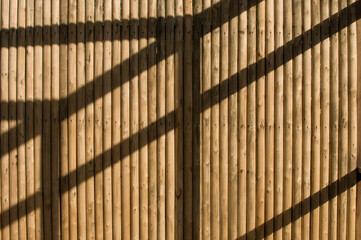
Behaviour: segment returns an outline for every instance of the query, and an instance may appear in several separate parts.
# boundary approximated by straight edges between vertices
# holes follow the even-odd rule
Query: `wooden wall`
[[[360,129],[361,107],[356,104],[361,99],[360,76],[360,34],[361,0],[1,0],[0,104],[0,239],[275,239],[356,239],[356,230],[361,222],[360,175],[357,170],[357,161],[361,158]]]

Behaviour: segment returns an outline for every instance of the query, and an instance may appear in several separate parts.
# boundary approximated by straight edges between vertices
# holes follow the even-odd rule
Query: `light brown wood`
[[[147,69],[148,81],[148,148],[148,202],[149,211],[148,209],[148,221],[149,239],[157,239],[157,178],[158,180],[157,171],[157,74],[156,51],[157,44],[156,41],[157,28],[156,30],[157,6],[157,0],[148,0],[148,30],[147,28],[148,37],[147,47],[148,53],[148,65]]]
[[[238,237],[245,239],[247,230],[247,225],[245,220],[247,217],[247,201],[246,203],[247,195],[247,146],[247,23],[247,0],[239,1],[239,17],[238,28],[239,32],[238,37],[238,86],[238,100],[237,104],[238,112],[238,153],[237,151],[238,159],[238,203],[237,207]]]
[[[121,238],[121,231],[122,227],[121,216],[121,148],[121,64],[121,44],[120,9],[121,5],[119,0],[112,0],[112,42],[113,48],[112,48],[111,83],[112,91],[111,95],[112,99],[112,106],[111,110],[112,114],[111,118],[112,122],[112,139],[111,148],[112,182],[112,227],[111,225],[113,239],[117,239]]]
[[[86,201],[86,176],[85,137],[86,139],[85,130],[86,121],[85,116],[85,54],[85,1],[78,1],[77,4],[77,54],[76,59],[77,63],[76,74],[76,86],[77,90],[76,95],[76,110],[77,108],[76,116],[77,120],[76,129],[77,139],[76,137],[77,161],[77,190],[78,196],[77,201],[77,205],[78,233],[78,237],[84,239],[86,238],[86,220],[87,222],[86,209],[87,206]]]
[[[328,24],[323,24],[321,28],[321,32],[320,34],[322,42],[321,43],[321,101],[321,118],[320,122],[321,136],[321,154],[320,158],[321,162],[320,173],[320,177],[321,181],[320,186],[321,189],[327,189],[330,183],[329,180],[329,169],[330,153],[329,148],[330,140],[329,136],[330,128],[330,71],[329,73],[330,65],[330,55],[329,50],[330,46],[329,35],[329,28]],[[321,195],[320,202],[321,202],[320,213],[320,239],[328,239],[329,233],[329,204],[328,199],[329,191],[325,190],[325,195]],[[325,0],[321,2],[321,23],[328,21],[329,15],[329,0]]]
[[[95,176],[94,180],[95,188],[95,207],[95,239],[102,239],[104,236],[103,205],[104,207],[103,196],[103,170],[104,172],[103,163],[103,76],[104,78],[103,69],[103,9],[103,0],[94,0],[94,29],[93,27],[94,34],[94,75],[93,79],[94,95],[94,161],[94,166]]]
[[[256,55],[256,45],[254,44],[256,41],[256,24],[257,12],[256,6],[254,6],[254,1],[252,1],[248,11],[248,27],[247,64],[248,75],[247,84],[247,161],[246,165],[247,173],[246,196],[247,208],[246,224],[247,232],[247,239],[256,239],[256,230],[255,232],[256,224],[256,63],[257,59]]]
[[[1,211],[5,213],[1,215],[1,231],[2,239],[10,239],[10,216],[9,211],[10,207],[9,198],[10,183],[9,181],[10,177],[9,168],[9,144],[8,140],[9,122],[9,105],[8,107],[9,99],[9,80],[8,76],[9,72],[9,35],[7,30],[9,29],[9,12],[10,10],[9,1],[5,0],[1,2],[1,28],[6,30],[1,32],[1,50],[0,67],[1,77],[0,81],[1,85],[0,92],[2,105],[1,110],[1,122],[0,124],[1,128],[0,132],[1,136],[0,142],[1,142],[0,150],[1,156]],[[26,159],[31,159],[26,154]],[[29,196],[29,192],[27,188],[27,196]]]
[[[311,15],[312,37],[312,87],[311,85],[312,91],[311,96],[312,100],[311,104],[312,106],[311,113],[312,117],[311,124],[311,134],[312,138],[311,143],[312,148],[311,151],[311,217],[311,237],[312,239],[320,237],[320,200],[317,194],[320,190],[320,168],[321,164],[320,153],[321,148],[320,143],[320,76],[321,78],[320,69],[320,28],[315,28],[316,25],[320,24],[320,5],[319,1],[311,1]]]
[[[292,218],[290,209],[292,208],[292,159],[293,141],[292,137],[293,121],[293,78],[292,57],[293,59],[292,48],[292,42],[293,38],[292,27],[292,15],[293,13],[291,0],[284,0],[284,6],[283,10],[284,16],[284,50],[283,48],[284,54],[284,145],[283,186],[283,211],[288,211],[283,215],[283,239],[288,240],[292,238],[291,224]]]
[[[274,3],[274,10],[275,8],[274,16],[275,24],[274,31],[275,39],[274,43],[275,55],[274,63],[275,69],[274,74],[275,94],[274,98],[275,104],[274,114],[275,120],[274,132],[275,136],[274,141],[274,178],[274,214],[275,218],[274,223],[274,239],[278,240],[282,239],[283,219],[282,220],[283,208],[283,193],[284,189],[283,187],[284,151],[283,149],[284,145],[283,139],[284,133],[284,127],[283,123],[284,119],[284,70],[283,61],[284,45],[283,47],[284,39],[283,25],[284,23],[283,0],[276,0]]]
[[[8,94],[9,104],[8,106],[9,116],[9,177],[10,184],[9,189],[9,207],[10,227],[10,234],[14,240],[18,239],[19,232],[18,225],[18,170],[17,147],[17,113],[16,102],[17,94],[16,96],[17,84],[17,41],[18,5],[18,1],[10,1],[9,18],[9,28],[15,30],[9,32],[9,61],[8,84],[9,90]],[[40,177],[42,173],[37,172]],[[40,191],[37,188],[36,191]],[[42,204],[39,206],[42,207]]]
[[[103,114],[103,160],[103,201],[104,205],[103,214],[104,219],[103,222],[104,239],[112,239],[113,235],[112,206],[113,206],[112,195],[112,184],[113,180],[112,175],[112,105],[112,64],[112,0],[104,0],[104,23],[103,30],[104,34],[103,37],[104,41],[103,46],[103,60],[104,58],[103,67]],[[119,148],[119,143],[114,148]],[[119,157],[118,159],[117,166],[119,166]],[[119,102],[117,106],[118,108],[120,107]],[[117,87],[119,89],[119,82]],[[119,132],[116,134],[120,134],[120,128]],[[119,183],[117,186],[120,187]]]

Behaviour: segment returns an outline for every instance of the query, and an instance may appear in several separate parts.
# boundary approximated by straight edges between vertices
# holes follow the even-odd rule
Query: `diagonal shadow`
[[[283,62],[277,62],[272,69],[267,68],[266,74],[287,62],[327,38],[329,36],[320,35],[322,36],[319,42],[308,42],[308,45],[303,45],[303,49],[296,46],[302,39],[311,35],[312,30],[310,29],[283,46],[277,49],[265,58],[249,66],[255,69],[265,65],[267,58],[277,58],[277,56],[289,56],[283,59]],[[193,101],[199,103],[203,97],[210,97],[212,92],[216,88],[222,89],[227,88],[229,94],[223,98],[219,98],[218,102],[213,102],[209,105],[204,105],[199,109],[193,109],[194,113],[199,113],[204,111],[225,98],[235,93],[248,85],[238,86],[238,89],[228,89],[229,84],[237,86],[238,78],[238,74],[246,74],[248,68],[240,70],[242,71],[237,74],[231,76],[219,85],[205,92],[201,95],[194,90]],[[8,109],[9,105],[14,106],[14,104],[23,109],[28,105],[36,104],[41,105],[47,105],[51,106],[54,102],[61,105],[67,105],[68,102],[76,101],[77,96],[80,92],[84,92],[91,85],[101,84],[103,76],[100,76],[93,81],[82,88],[77,90],[77,93],[72,94],[64,99],[47,101],[19,102],[1,102],[1,109]],[[330,23],[338,23],[339,25],[338,31],[346,27],[360,18],[360,14],[349,19],[347,12],[351,9],[356,9],[357,4],[360,5],[360,1],[357,1],[346,8],[341,10],[339,13],[332,16],[328,19],[317,25],[314,30],[318,31],[330,25]],[[360,179],[359,175],[354,171],[345,177],[327,187],[327,191],[338,187],[337,195],[345,191],[350,187],[354,186]],[[74,187],[81,182],[85,181],[86,177],[83,179],[77,177],[77,171],[85,171],[86,165],[83,165],[75,171],[71,172],[66,176],[62,177],[59,181],[61,183],[67,182],[69,185],[60,188],[61,193],[63,193]],[[55,28],[66,28],[71,25],[61,25],[57,26],[52,26],[36,27],[32,29],[1,29],[1,35],[14,34],[23,34],[20,32],[31,31],[37,31],[50,32]],[[200,21],[202,18],[204,13],[210,12],[212,9],[206,9],[201,14],[197,14],[193,16],[187,16],[194,19],[195,25],[193,27],[201,29],[202,26]],[[3,134],[2,138],[7,139],[14,134],[16,134],[18,128],[25,128],[25,123],[23,122],[15,128],[10,129],[8,132]],[[286,210],[283,214],[275,217],[274,219],[277,219],[290,212],[301,212],[295,210],[300,208],[303,203],[299,203],[300,206],[296,205],[294,208]],[[199,63],[199,48],[201,47],[196,45],[192,60]],[[161,118],[156,122],[165,122],[166,117],[167,118],[175,119],[175,110],[167,115]],[[124,144],[128,146],[130,145],[130,139],[137,137],[133,135],[116,146],[114,148],[120,148]],[[158,135],[148,138],[148,143],[155,140],[166,133],[169,128],[163,132],[158,132]],[[200,31],[194,33],[194,41],[199,43],[199,39],[208,32],[201,33]],[[109,74],[114,71],[117,72],[121,72],[122,65],[118,65],[109,72],[104,73],[104,75]],[[74,112],[68,111],[66,116],[70,116],[86,106],[77,106]],[[153,45],[149,45],[146,49],[139,50],[142,51],[138,55],[146,53],[149,48],[156,48],[157,42]],[[200,74],[196,72],[193,76],[193,79],[199,79],[192,84],[199,84]],[[253,5],[248,5],[247,9],[240,9],[240,12],[245,11],[251,7],[256,5],[260,0],[252,1]],[[132,56],[126,60],[128,65],[133,61],[139,57],[137,56]],[[319,197],[325,195],[326,190],[323,190],[311,197]],[[34,195],[29,197],[27,201],[34,201],[36,196],[43,194],[38,192]],[[10,209],[2,212],[0,217],[9,216]],[[121,22],[111,22],[114,26],[121,28]],[[150,126],[141,130],[137,135],[147,132]],[[199,123],[199,114],[193,114],[195,121]],[[85,27],[85,23],[80,23],[72,27]],[[76,183],[72,183],[67,179],[72,178],[77,179]],[[320,198],[323,199],[331,199],[336,197],[331,194],[326,198]],[[107,154],[111,154],[112,149],[103,152],[103,155]],[[54,43],[44,41],[41,45],[54,44]],[[139,73],[146,71],[150,66],[144,69],[139,69]],[[94,157],[96,158],[91,161],[96,162],[102,155]],[[66,44],[70,42],[64,40],[59,42],[61,44]],[[171,53],[163,59],[157,59],[157,63],[161,60],[163,60],[174,53]],[[103,166],[102,170],[111,166],[111,164]],[[119,81],[121,82],[119,86],[112,86],[112,88],[119,87],[125,81]],[[119,159],[112,160],[112,164],[121,160]],[[212,27],[219,27],[225,22],[220,22],[220,24]],[[113,38],[111,39],[103,39],[107,41],[117,40]],[[34,132],[34,136],[42,134],[38,132]],[[143,147],[146,143],[142,144],[139,144],[139,148]],[[342,187],[344,182],[348,183],[346,187]],[[293,52],[293,54],[284,54],[284,52]],[[136,149],[130,149],[129,154],[130,154]],[[264,224],[265,226],[271,224],[271,221]],[[93,25],[102,23],[86,23]],[[10,219],[10,223],[16,220],[17,219]],[[29,140],[25,135],[25,142]],[[195,155],[200,153],[195,150]],[[199,129],[195,129],[195,132],[199,132]],[[15,45],[12,47],[19,47],[19,45]],[[131,74],[129,78],[130,80],[133,76]],[[331,35],[337,32],[330,32]],[[21,202],[18,205],[26,204]],[[35,209],[28,209],[29,212]],[[238,16],[230,16],[230,18],[236,17]],[[196,138],[200,136],[192,135]],[[16,208],[19,206],[14,206],[11,208]],[[222,0],[222,2],[229,1],[227,0]],[[97,100],[94,96],[93,101]],[[272,225],[274,221],[277,222],[276,220],[272,220]],[[122,40],[121,36],[118,40]],[[195,89],[199,89],[198,85]],[[154,125],[158,123],[150,123]],[[285,221],[282,225],[286,225]],[[257,76],[256,81],[260,76]],[[266,232],[266,235],[271,234]],[[197,103],[195,106],[199,106]],[[198,146],[196,144],[192,146]],[[10,152],[13,149],[9,149]],[[313,209],[309,209],[310,212]]]

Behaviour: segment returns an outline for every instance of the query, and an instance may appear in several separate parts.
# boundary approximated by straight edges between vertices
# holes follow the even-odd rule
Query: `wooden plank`
[[[321,164],[320,153],[321,148],[320,143],[320,76],[320,29],[314,27],[320,23],[320,3],[316,1],[311,1],[311,14],[312,36],[312,87],[312,91],[311,95],[312,101],[312,110],[311,131],[312,139],[311,143],[312,147],[311,152],[311,218],[311,239],[319,238],[320,230],[320,200],[317,194],[320,190],[320,168]]]
[[[75,0],[69,0],[68,33],[68,90],[68,142],[69,146],[68,151],[69,188],[69,239],[76,239],[78,235],[77,212],[78,214],[77,203],[77,180],[76,176],[77,160],[76,156],[77,154],[76,144],[77,140],[76,129],[77,121],[76,116],[77,108],[76,103],[76,99],[77,89],[76,84],[77,68],[76,70],[77,62],[77,51],[76,53],[77,43],[76,44],[77,36],[76,28],[77,20],[77,4]]]
[[[148,211],[149,213],[148,204],[148,178],[149,180],[148,171],[148,97],[148,90],[147,51],[147,47],[148,2],[147,0],[140,0],[139,19],[139,64],[138,68],[139,78],[139,85],[138,83],[139,91],[139,138],[139,220],[140,218],[139,226],[140,230],[139,235],[140,239],[148,239],[149,227],[148,222]]]
[[[228,122],[229,118],[228,109],[228,99],[229,93],[227,83],[229,76],[229,9],[229,5],[228,1],[221,1],[221,14],[220,18],[221,24],[221,36],[220,43],[221,41],[220,72],[220,161],[220,225],[221,223],[220,236],[222,240],[228,238],[228,225],[229,227],[228,219],[229,215],[228,196],[228,165],[229,151],[228,138]]]
[[[276,0],[274,4],[275,11],[274,14],[275,26],[274,31],[275,37],[274,48],[276,51],[274,62],[275,68],[274,74],[275,88],[275,106],[274,113],[275,119],[274,158],[274,192],[274,214],[275,218],[274,223],[274,239],[282,239],[282,231],[283,223],[282,218],[283,210],[283,193],[284,189],[283,187],[284,151],[283,147],[284,145],[283,139],[284,135],[284,126],[283,122],[284,116],[284,69],[283,62],[284,38],[283,25],[284,23],[283,0]]]
[[[10,224],[10,235],[14,240],[18,238],[19,233],[18,224],[18,170],[17,147],[17,114],[16,101],[17,95],[16,91],[17,79],[17,33],[18,1],[10,1],[9,18],[9,28],[14,30],[9,32],[9,70],[8,81],[9,93],[8,94],[9,100],[8,108],[9,114],[9,176],[10,185],[9,192],[9,204],[10,212],[9,210]],[[42,204],[39,206],[42,207]]]
[[[175,111],[175,177],[175,187],[176,201],[175,205],[176,211],[176,219],[174,220],[175,224],[176,232],[175,239],[183,239],[184,228],[183,213],[183,206],[184,202],[183,198],[184,186],[183,188],[184,170],[183,148],[184,144],[184,127],[183,122],[184,110],[184,90],[183,69],[184,71],[183,62],[183,27],[184,17],[183,13],[184,11],[183,0],[175,0],[175,29],[174,70],[174,95],[175,101],[174,105]]]
[[[192,239],[192,226],[193,228],[192,219],[192,195],[193,191],[192,184],[192,163],[193,165],[192,156],[193,155],[192,148],[192,128],[193,130],[192,113],[193,110],[192,105],[192,76],[193,72],[192,63],[193,65],[192,58],[192,0],[185,0],[184,3],[184,146],[184,189],[184,199],[184,222],[183,226],[184,228],[184,232],[183,239]]]
[[[348,82],[349,90],[348,88],[349,118],[349,127],[348,142],[349,146],[348,149],[349,153],[348,166],[348,174],[351,175],[349,182],[350,187],[349,192],[348,199],[348,212],[347,235],[348,239],[356,239],[356,231],[357,227],[356,222],[356,183],[357,175],[352,176],[351,173],[357,171],[357,42],[356,15],[357,14],[355,5],[356,1],[354,0],[349,0],[348,3],[349,8],[348,15],[349,22],[348,29],[348,69],[349,73]]]
[[[211,0],[203,0],[203,13],[202,53],[202,69],[208,69],[202,72],[201,80],[202,88],[202,118],[201,122],[202,128],[202,173],[202,200],[201,204],[202,212],[202,239],[210,239],[211,235],[211,178],[210,180],[211,168],[210,162],[211,156],[211,108],[209,107],[211,103],[210,93],[211,87],[211,71],[207,70],[211,68],[211,11],[209,11],[211,6]]]
[[[130,230],[132,239],[139,239],[139,91],[139,85],[138,68],[139,64],[138,59],[139,55],[138,30],[139,15],[138,8],[138,0],[130,0],[130,49],[130,67],[129,72],[130,76],[129,80],[130,82],[129,89],[130,99],[129,97],[130,105],[130,169],[130,185],[131,189],[130,194],[130,203],[131,217]]]
[[[338,172],[339,156],[338,152],[339,146],[339,81],[339,45],[338,38],[339,40],[338,27],[338,17],[332,17],[330,23],[330,31],[332,34],[330,37],[330,58],[331,56],[330,64],[330,93],[332,97],[330,99],[330,129],[331,127],[330,136],[330,183],[332,184],[338,180]],[[329,228],[330,239],[338,239],[338,197],[333,197],[335,198],[330,199],[329,206],[330,211]],[[330,0],[330,15],[333,16],[339,12],[338,4],[338,0]],[[337,195],[337,188],[331,188],[329,194],[335,196]]]
[[[247,204],[247,214],[246,218],[247,238],[252,239],[256,238],[255,230],[256,226],[256,45],[254,44],[256,41],[256,21],[257,15],[255,1],[249,2],[250,6],[248,12],[248,34],[247,57],[248,66],[247,93],[247,162],[246,166],[247,170],[247,184],[246,188]]]
[[[34,45],[34,2],[35,1],[31,0],[26,2],[26,66],[25,64],[26,71],[25,94],[26,103],[25,114],[26,118],[25,123],[25,142],[26,150],[25,154],[26,164],[26,183],[27,205],[27,239],[35,239],[35,198],[33,197],[35,193],[35,177],[34,154]]]
[[[103,197],[103,124],[103,55],[103,0],[95,0],[94,5],[94,76],[93,82],[94,90],[94,166],[95,176],[94,180],[95,186],[95,206],[94,204],[95,212],[95,238],[100,239],[104,237],[103,224],[103,205],[104,207]]]
[[[292,56],[293,58],[292,45],[293,36],[292,29],[292,0],[285,0],[284,3],[283,14],[284,12],[284,46],[285,44],[284,51],[284,159],[283,194],[283,211],[286,211],[292,208],[292,155],[293,143],[292,139],[293,119],[293,79]],[[287,240],[292,238],[291,224],[292,220],[292,214],[290,210],[283,215],[283,239]]]
[[[77,8],[77,51],[76,62],[77,60],[76,77],[77,78],[76,85],[77,90],[76,93],[76,106],[77,110],[76,115],[77,120],[76,131],[77,137],[76,141],[77,155],[77,189],[78,195],[77,204],[78,216],[77,214],[78,222],[78,237],[84,239],[86,238],[86,223],[87,219],[86,212],[86,172],[85,141],[86,136],[85,133],[85,95],[85,26],[85,1],[78,1]]]
[[[36,239],[43,239],[43,200],[42,185],[43,181],[42,172],[42,119],[43,77],[43,55],[42,51],[43,37],[43,0],[35,0],[35,16],[34,23],[36,27],[34,30],[34,98],[34,167],[34,171],[35,211],[35,225]]]
[[[301,220],[302,222],[302,237],[309,240],[310,234],[310,203],[311,181],[311,117],[312,119],[311,110],[311,93],[312,89],[311,85],[312,67],[311,49],[310,47],[312,43],[311,34],[311,0],[304,0],[303,3],[303,33],[303,69],[302,98],[303,110],[302,131],[302,153],[303,151],[302,160],[302,202],[304,203],[301,208],[303,215]]]
[[[238,131],[237,121],[238,115],[237,111],[238,85],[238,61],[237,63],[238,55],[238,38],[237,40],[238,32],[238,1],[234,0],[230,0],[229,19],[229,77],[228,81],[229,97],[228,101],[229,131],[229,159],[228,192],[229,190],[228,199],[228,216],[229,220],[228,231],[228,238],[237,239],[237,200],[238,196],[237,181],[237,160],[238,156],[237,151],[237,139]]]
[[[122,226],[121,217],[121,101],[121,55],[121,45],[120,6],[120,0],[112,0],[112,46],[113,44],[112,53],[112,68],[111,72],[112,82],[112,91],[111,95],[112,99],[112,118],[111,116],[112,122],[112,157],[112,195],[112,232],[113,230],[112,238],[116,239],[120,239]]]
[[[68,173],[69,175],[68,166],[68,112],[68,91],[68,45],[68,0],[60,0],[60,15],[59,38],[60,47],[59,52],[60,56],[59,65],[59,94],[60,98],[59,107],[60,129],[60,173],[61,179],[60,183],[61,193],[61,238],[65,239],[69,239],[69,184]]]
[[[60,182],[59,184],[60,173],[59,144],[60,140],[59,135],[60,134],[59,129],[59,79],[59,19],[60,21],[59,14],[60,14],[59,10],[60,4],[59,0],[52,0],[51,9],[51,23],[52,27],[51,29],[52,33],[51,66],[51,117],[51,154],[52,164],[51,162],[52,169],[51,173],[52,191],[52,239],[61,239],[60,210],[60,198],[59,194],[60,190]]]
[[[2,105],[1,108],[1,117],[0,130],[1,138],[0,140],[1,144],[0,148],[1,156],[1,223],[2,232],[1,230],[2,239],[10,239],[10,216],[9,212],[10,208],[9,197],[10,184],[9,161],[9,138],[8,134],[9,128],[9,106],[8,108],[9,100],[9,80],[8,76],[9,72],[9,26],[9,12],[10,10],[9,1],[6,0],[1,2],[1,30],[2,28],[1,37],[1,60],[0,68],[1,76],[0,84],[1,82],[0,92]],[[29,194],[27,189],[27,196]]]
[[[265,104],[265,143],[265,220],[266,224],[265,228],[265,235],[266,239],[273,239],[274,228],[273,224],[267,224],[268,223],[272,223],[274,219],[275,195],[274,183],[275,185],[274,176],[275,175],[274,168],[275,164],[274,160],[275,152],[275,102],[275,71],[274,73],[275,65],[275,55],[273,54],[275,49],[275,26],[274,5],[274,1],[266,1],[266,28],[265,32],[266,50],[266,68],[265,99],[266,103]]]
[[[86,19],[85,28],[85,155],[86,167],[85,171],[86,187],[86,237],[90,239],[95,238],[96,231],[95,230],[96,226],[95,205],[94,166],[95,159],[94,150],[94,101],[94,52],[94,0],[87,0],[85,3],[85,15]]]
[[[330,71],[329,73],[330,65],[330,57],[329,50],[330,46],[329,35],[329,24],[322,24],[321,31],[321,39],[324,39],[321,43],[321,105],[321,118],[320,122],[321,134],[321,157],[320,155],[321,163],[321,177],[320,175],[321,181],[320,189],[328,189],[329,183],[329,170],[330,172],[329,163],[330,160],[329,155],[330,153],[329,148],[330,140],[329,136],[330,128]],[[320,239],[328,239],[329,233],[329,204],[328,199],[329,191],[325,190],[325,195],[321,195],[320,202],[321,200],[320,215]],[[321,23],[326,22],[329,18],[329,0],[321,1]]]
[[[265,54],[265,2],[259,2],[257,5],[256,32],[257,36],[256,47],[257,60],[256,79],[256,228],[257,226],[256,235],[257,239],[263,238],[264,234],[265,208],[265,60],[264,62]]]
[[[157,91],[157,136],[157,192],[158,212],[157,233],[157,239],[162,240],[166,239],[166,210],[165,193],[166,189],[165,182],[165,166],[166,168],[165,162],[166,158],[165,157],[165,114],[165,99],[166,95],[165,90],[166,85],[165,80],[165,56],[165,0],[159,0],[157,3],[157,16],[158,18],[157,29]]]
[[[242,239],[246,239],[247,228],[245,219],[247,218],[247,201],[246,203],[247,195],[247,146],[247,24],[248,26],[247,17],[247,0],[239,1],[239,21],[238,28],[239,32],[238,37],[238,73],[239,71],[238,80],[238,118],[238,188],[238,204],[237,208],[238,236]]]
[[[149,209],[148,222],[149,239],[157,239],[157,79],[156,42],[157,9],[156,0],[148,0],[148,27],[147,31],[148,35],[148,47],[147,45],[148,53],[148,102],[148,172],[149,179],[148,182],[148,205]]]
[[[220,87],[219,89],[220,73],[220,4],[220,0],[212,0],[212,20],[211,53],[211,123],[211,170],[211,181],[210,185],[211,189],[211,202],[210,200],[211,208],[211,231],[211,239],[219,239],[220,235],[220,200],[219,196],[220,192],[219,165],[219,128],[220,130],[219,123],[220,119],[219,110],[219,95]]]
[[[293,171],[293,211],[292,233],[293,239],[302,239],[302,229],[301,208],[294,208],[302,202],[302,132],[302,68],[302,5],[302,1],[298,0],[293,0],[293,20],[294,24],[293,29],[293,36],[294,40],[293,45],[293,52],[296,53],[293,59],[293,123]]]
[[[121,37],[122,35],[121,54],[122,54],[121,61],[122,72],[121,95],[121,121],[122,125],[121,132],[122,138],[121,143],[122,159],[121,157],[122,183],[121,189],[122,203],[122,224],[121,222],[122,230],[122,238],[126,239],[130,239],[131,235],[130,234],[131,221],[130,210],[131,205],[130,188],[130,154],[129,150],[130,124],[130,117],[129,113],[130,109],[130,103],[129,94],[130,88],[129,83],[130,79],[129,74],[129,46],[129,33],[130,11],[129,0],[125,0],[127,1],[122,1],[122,30]]]
[[[112,0],[104,0],[104,24],[103,28],[104,33],[103,37],[104,41],[103,46],[104,47],[103,52],[103,106],[103,152],[103,184],[104,218],[103,222],[104,232],[104,239],[112,239],[113,232],[112,223],[113,225],[112,216],[112,180],[112,130],[112,55]],[[115,148],[119,148],[119,139],[118,144]],[[117,107],[120,107],[119,102]],[[120,133],[120,129],[119,129],[118,136]],[[118,56],[119,58],[119,51]],[[118,162],[119,164],[119,157]]]

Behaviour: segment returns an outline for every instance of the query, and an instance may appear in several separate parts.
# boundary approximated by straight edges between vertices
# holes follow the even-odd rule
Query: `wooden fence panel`
[[[361,0],[275,0],[173,0],[1,0],[0,81],[0,166],[0,239],[292,239],[357,239],[360,220],[360,176],[357,163],[360,159],[360,86],[360,18]]]

